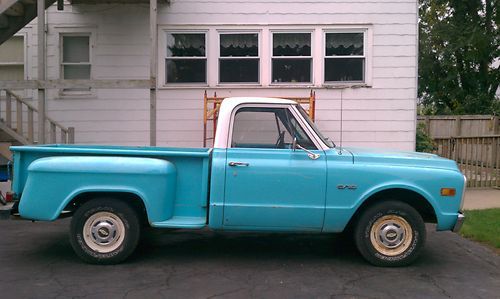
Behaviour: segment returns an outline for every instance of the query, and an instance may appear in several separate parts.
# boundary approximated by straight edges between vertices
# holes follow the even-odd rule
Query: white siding
[[[230,25],[237,28],[247,26],[270,29],[291,26],[329,27],[339,25],[346,26],[368,26],[372,33],[371,58],[371,83],[369,87],[343,90],[326,88],[314,81],[317,100],[317,123],[326,134],[336,141],[340,139],[340,100],[342,92],[343,104],[343,145],[367,146],[410,150],[414,149],[416,112],[417,0],[343,0],[279,1],[171,0],[169,5],[160,5],[158,20],[161,35],[164,29],[204,28],[209,29],[215,26]],[[147,5],[84,5],[80,6],[66,6],[62,13],[53,8],[48,11],[47,55],[47,78],[59,78],[59,34],[65,32],[89,31],[93,34],[92,75],[94,79],[147,79],[149,74],[149,9]],[[149,90],[97,90],[88,98],[61,98],[58,91],[52,90],[48,103],[48,114],[65,125],[76,127],[76,142],[134,145],[145,145],[149,143]],[[252,87],[239,86],[178,88],[161,88],[158,92],[158,145],[198,147],[202,145],[202,111],[204,89],[211,95],[216,91],[219,96],[308,96],[310,87],[274,87],[265,85]],[[36,78],[36,48],[34,44],[29,50],[32,57],[28,76]],[[27,29],[29,46],[36,40],[36,30]]]

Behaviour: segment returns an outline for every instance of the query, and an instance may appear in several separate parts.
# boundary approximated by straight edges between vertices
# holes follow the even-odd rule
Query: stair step
[[[36,17],[37,13],[36,5],[33,0],[0,0],[0,15],[7,17],[7,22],[5,22],[5,17],[1,24],[0,33],[0,44],[6,41]],[[45,7],[47,8],[51,6],[56,0],[45,0]]]
[[[11,202],[4,205],[1,202],[0,205],[0,219],[9,219],[11,214],[11,210],[13,209],[14,204],[15,203]]]
[[[4,15],[0,15],[0,29],[7,28],[8,28],[9,24],[8,19],[8,17]]]
[[[6,10],[5,10],[4,14],[10,16],[23,16],[24,14],[24,6],[22,3],[18,2],[17,2],[13,4]]]
[[[183,228],[196,229],[200,229],[206,226],[206,217],[189,217],[179,216],[175,216],[165,221],[152,223],[153,228],[154,227],[163,228]]]
[[[19,142],[12,136],[8,133],[0,129],[0,142],[8,142],[12,143],[16,145],[20,145],[21,143]]]
[[[0,161],[5,159],[8,160],[12,160],[12,154],[10,150],[10,146],[13,144],[9,142],[0,142]]]

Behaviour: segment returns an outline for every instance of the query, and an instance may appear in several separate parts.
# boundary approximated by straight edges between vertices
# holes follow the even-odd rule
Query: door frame
[[[226,149],[230,149],[232,143],[234,123],[234,118],[237,112],[242,108],[250,107],[251,108],[283,108],[288,109],[304,131],[314,144],[317,150],[321,150],[324,151],[330,149],[322,143],[313,131],[309,126],[303,119],[301,114],[296,110],[295,105],[291,104],[287,104],[253,103],[245,103],[239,105],[235,107],[231,113],[230,122],[227,139]]]

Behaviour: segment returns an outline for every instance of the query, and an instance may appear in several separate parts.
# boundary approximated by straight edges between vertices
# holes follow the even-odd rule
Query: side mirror
[[[310,159],[315,160],[319,158],[321,156],[318,154],[316,154],[310,151],[303,147],[299,144],[297,143],[297,139],[298,138],[294,137],[292,145],[292,149],[294,152],[297,148],[302,150],[305,151]]]

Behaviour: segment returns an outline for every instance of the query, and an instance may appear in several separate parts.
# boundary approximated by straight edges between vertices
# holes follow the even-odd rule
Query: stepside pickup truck
[[[387,152],[373,149],[339,148],[322,135],[300,106],[292,100],[264,98],[229,98],[222,103],[213,149],[52,145],[11,147],[13,154],[13,188],[15,203],[12,212],[23,218],[39,221],[52,221],[71,214],[70,243],[79,257],[90,263],[111,264],[123,261],[135,250],[142,227],[222,230],[226,231],[307,232],[328,233],[352,231],[359,252],[367,261],[380,266],[399,266],[411,263],[422,249],[426,234],[424,222],[437,223],[437,230],[459,230],[464,218],[461,212],[465,181],[455,162],[430,154],[407,152]]]

